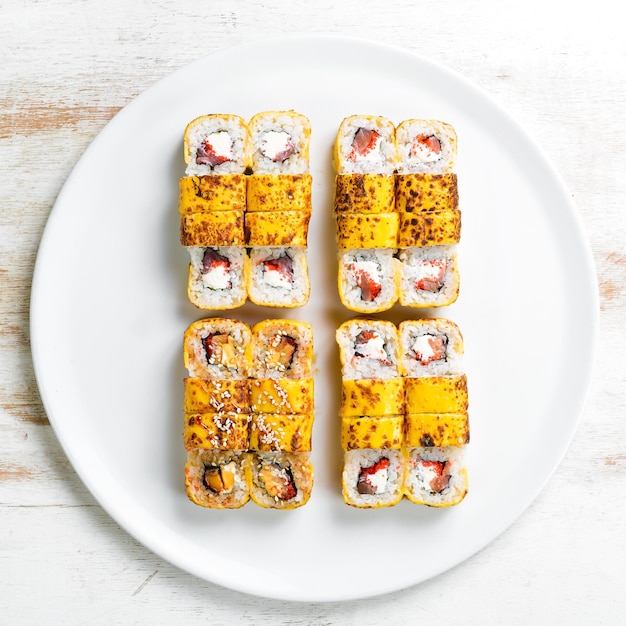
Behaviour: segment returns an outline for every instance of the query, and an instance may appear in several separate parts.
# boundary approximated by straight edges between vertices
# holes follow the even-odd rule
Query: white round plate
[[[80,477],[108,513],[137,540],[177,566],[204,579],[245,592],[279,599],[326,601],[366,597],[408,587],[451,568],[492,541],[529,506],[559,462],[575,431],[588,388],[597,323],[597,296],[590,252],[569,194],[537,146],[485,93],[450,71],[405,51],[361,41],[312,37],[246,45],[198,60],[154,85],[113,118],[81,158],[58,197],[42,238],[32,287],[31,324],[33,359],[44,405],[61,444]],[[264,510],[251,503],[236,511],[214,511],[195,506],[186,497],[183,484],[182,406],[182,335],[189,322],[212,315],[196,310],[186,299],[187,252],[178,245],[177,180],[183,175],[182,138],[186,122],[208,112],[232,112],[246,117],[268,109],[294,109],[308,116],[312,122],[311,167],[314,180],[314,210],[309,239],[311,301],[302,309],[278,310],[247,305],[231,314],[250,323],[274,316],[308,320],[314,327],[316,381],[314,445],[315,487],[308,505],[290,512]],[[344,506],[340,491],[341,453],[339,442],[340,373],[334,331],[351,314],[338,302],[332,206],[332,143],[341,118],[356,113],[385,115],[396,123],[412,117],[441,119],[454,125],[459,138],[458,174],[463,231],[460,249],[461,293],[457,304],[436,313],[457,321],[465,337],[472,437],[469,449],[470,492],[462,504],[441,511],[404,502],[383,510],[360,510]],[[396,321],[419,316],[419,311],[397,308],[383,316]]]

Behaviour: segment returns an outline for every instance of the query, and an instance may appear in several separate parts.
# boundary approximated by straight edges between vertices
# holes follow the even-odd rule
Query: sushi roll
[[[404,481],[404,493],[411,502],[436,507],[445,507],[459,504],[466,496],[468,489],[468,476],[464,458],[465,446],[447,446],[445,447],[411,447],[406,449],[406,473]]]
[[[205,310],[232,309],[242,306],[247,299],[246,282],[248,259],[245,248],[236,246],[219,247],[221,246],[209,247],[192,246],[188,248],[190,256],[188,283],[188,298],[197,308]]]
[[[470,440],[469,427],[469,421],[467,411],[457,413],[408,413],[405,417],[404,434],[406,446],[415,447],[440,447],[459,446],[468,444]]]
[[[455,130],[449,124],[436,120],[428,120],[412,119],[404,121],[398,125],[395,134],[399,159],[397,170],[399,174],[416,173],[433,173],[438,174],[450,172],[454,168],[457,152],[457,138]]]
[[[405,405],[404,378],[374,379],[347,379],[342,381],[342,397],[340,412],[341,417],[377,416],[400,415],[404,413]]]
[[[294,453],[311,451],[311,444],[313,420],[313,414],[255,413],[252,419],[250,439],[250,450],[259,451],[280,451]]]
[[[276,246],[283,247],[290,246],[307,247],[308,229],[311,216],[311,211],[261,211],[245,213],[245,237],[246,243],[250,248],[259,247]]]
[[[459,243],[461,234],[461,214],[459,210],[448,209],[436,211],[417,213],[398,213],[399,219],[397,238],[397,248],[419,247],[439,245],[450,245]]]
[[[394,249],[398,246],[399,214],[395,213],[366,214],[344,213],[336,214],[336,233],[337,243],[340,250],[381,248]]]
[[[200,378],[184,378],[184,385],[183,404],[185,414],[219,412],[241,413],[246,414],[250,412],[251,400],[250,385],[248,380],[235,379],[211,380]]]
[[[398,330],[400,341],[400,371],[404,377],[440,376],[457,375],[462,374],[462,356],[464,352],[464,344],[461,332],[457,325],[452,321],[441,318],[410,320],[403,321],[399,326]]]
[[[458,193],[457,175],[453,173],[443,174],[423,174],[396,174],[395,197],[395,209],[399,212],[420,212],[453,209],[458,209],[459,198]]]
[[[258,505],[265,508],[286,509],[295,509],[307,503],[310,497],[314,476],[309,452],[292,453],[288,452],[257,452],[252,454],[250,464],[251,470],[250,493],[252,500]]]
[[[225,210],[232,211],[246,211],[247,188],[246,177],[240,174],[223,175],[187,176],[180,179],[179,184],[179,198],[178,209],[180,214],[202,213]]]
[[[191,324],[186,331],[184,337],[184,362],[190,377],[209,379],[248,379],[249,365],[249,357],[247,349],[252,339],[250,327],[245,323],[235,320],[219,318],[211,318],[197,321]]]
[[[397,154],[395,138],[395,128],[392,122],[382,116],[362,115],[354,115],[344,119],[339,127],[334,146],[334,163],[337,174],[355,173],[362,174],[374,173],[392,175],[396,167],[397,161]]]
[[[355,319],[343,323],[336,332],[336,339],[339,346],[343,378],[347,380],[370,378],[379,379],[394,378],[399,376],[399,346],[397,330],[392,322],[367,319]]]
[[[453,413],[466,412],[468,408],[468,391],[466,374],[454,376],[436,376],[409,378],[405,378],[405,413],[409,414],[420,413]]]
[[[212,114],[198,117],[189,123],[184,132],[184,158],[186,165],[186,176],[193,176],[214,175],[221,174],[243,174],[250,165],[250,138],[248,128],[244,120],[239,116],[227,114]]]
[[[398,298],[397,281],[397,261],[393,258],[394,251],[390,249],[362,249],[360,250],[347,250],[340,253],[338,279],[339,293],[342,304],[348,309],[364,313],[372,313],[386,310],[392,307]]]
[[[310,122],[304,115],[291,111],[267,111],[256,114],[250,119],[249,124],[252,156],[251,165],[254,174],[298,174],[309,173],[309,146],[311,130]]]
[[[418,308],[447,306],[455,302],[458,298],[460,283],[456,246],[448,245],[431,246],[400,249],[397,255],[397,264],[399,284],[399,301],[402,306]]]
[[[234,210],[216,211],[204,213],[193,213],[181,215],[180,222],[180,244],[185,247],[194,246],[211,247],[245,246],[244,211]]]
[[[403,415],[392,415],[382,416],[363,415],[354,417],[343,416],[341,426],[341,446],[344,451],[359,449],[371,449],[380,450],[393,449],[398,450],[402,447],[403,439],[404,419]]]
[[[313,334],[311,326],[304,322],[275,319],[268,319],[257,324],[252,328],[253,338],[251,346],[252,354],[252,377],[256,379],[268,379],[272,378],[297,380],[312,377]]]
[[[283,307],[295,307],[304,305],[307,301],[310,293],[306,256],[306,252],[303,248],[291,247],[260,247],[251,249],[247,288],[248,296],[253,303],[264,306]]]
[[[300,379],[260,379],[250,381],[250,402],[251,408],[255,413],[306,414],[313,412],[314,402],[314,378]]]
[[[342,492],[345,503],[358,508],[377,508],[395,505],[403,498],[404,467],[402,450],[354,449],[344,452],[344,466],[342,474]]]
[[[301,174],[254,174],[248,177],[247,186],[247,210],[251,212],[280,210],[287,211],[312,211],[312,175],[303,173]]]
[[[392,213],[395,208],[395,184],[394,177],[386,174],[373,173],[369,174],[353,174],[338,174],[335,179],[334,209],[335,213]]]
[[[187,459],[185,467],[185,486],[187,495],[192,502],[200,506],[217,509],[234,508],[239,508],[248,502],[250,495],[250,456],[247,452],[204,450],[190,450],[187,454]]]
[[[250,429],[250,415],[240,412],[212,411],[205,413],[196,413],[186,414],[184,418],[183,439],[186,450],[201,449],[230,450],[244,451],[249,449]]]

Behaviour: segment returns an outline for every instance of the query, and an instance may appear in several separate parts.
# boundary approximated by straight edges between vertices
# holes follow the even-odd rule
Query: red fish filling
[[[370,153],[376,146],[381,134],[376,131],[377,130],[360,127],[356,132],[352,142],[351,149],[349,156],[349,160],[356,161],[359,157],[363,157]]]
[[[413,351],[415,355],[415,359],[419,361],[422,365],[426,365],[433,361],[444,360],[447,355],[447,345],[448,341],[446,335],[434,335],[426,334],[418,337],[413,347]]]
[[[444,284],[445,274],[449,264],[448,259],[434,259],[429,261],[424,261],[420,263],[420,272],[421,276],[415,282],[415,289],[435,293],[439,292],[442,288]]]
[[[272,161],[277,163],[286,161],[296,150],[296,146],[291,135],[283,131],[267,131],[263,137],[261,151],[264,156]]]
[[[438,157],[441,153],[441,144],[438,138],[434,135],[419,134],[414,138],[411,148],[411,154],[417,157],[421,156],[424,152],[434,157]]]
[[[196,158],[196,162],[200,165],[208,165],[212,168],[231,160],[228,156],[217,152],[207,137],[197,149]]]
[[[376,331],[362,330],[355,339],[355,357],[368,358],[379,360],[383,365],[391,365],[391,361],[387,358],[388,356],[384,348],[384,341]]]
[[[357,270],[355,274],[356,282],[357,286],[361,289],[361,299],[366,302],[370,302],[376,299],[376,298],[380,293],[382,289],[382,285],[371,277],[369,273],[364,270]]]
[[[449,461],[431,461],[421,460],[419,463],[424,470],[427,470],[424,473],[429,477],[434,474],[434,477],[430,478],[427,485],[431,492],[436,493],[440,493],[449,486],[450,476],[451,478],[450,465]]]
[[[281,278],[280,283],[286,283],[291,284],[293,281],[293,260],[287,255],[283,255],[275,259],[268,259],[263,261],[263,265],[264,273],[271,272],[276,272]]]
[[[230,262],[228,258],[219,254],[217,251],[211,248],[207,248],[204,253],[202,261],[202,265],[201,274],[206,274],[217,269],[220,269],[229,275],[230,267]],[[225,287],[229,289],[233,286],[229,278]]]
[[[382,457],[370,467],[361,467],[357,481],[357,490],[359,494],[374,495],[385,491],[388,478],[388,469],[390,465],[390,461],[387,457]]]

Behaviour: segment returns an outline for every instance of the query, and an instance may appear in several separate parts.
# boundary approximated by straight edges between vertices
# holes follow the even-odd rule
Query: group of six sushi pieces
[[[306,304],[310,291],[306,258],[308,227],[312,209],[309,164],[310,122],[295,111],[267,111],[253,116],[247,124],[239,115],[204,115],[187,124],[184,135],[185,177],[179,181],[180,241],[189,251],[188,297],[197,308],[211,311],[234,309],[249,301],[263,306],[298,307]],[[312,489],[311,438],[314,415],[312,362],[313,336],[311,325],[296,320],[268,319],[252,327],[238,320],[214,317],[191,323],[184,336],[184,444],[186,449],[185,484],[190,501],[208,508],[239,508],[250,500],[263,507],[292,510],[307,503]],[[341,445],[344,452],[342,490],[345,503],[362,509],[394,505],[402,499],[439,508],[460,503],[466,494],[468,479],[463,455],[469,439],[467,379],[462,370],[463,339],[457,325],[446,319],[406,320],[400,324],[359,317],[342,324],[336,333],[342,370]],[[456,134],[450,125],[433,120],[409,120],[396,127],[384,117],[354,115],[343,120],[336,135],[334,155],[335,179],[334,210],[339,257],[338,286],[341,301],[349,310],[367,314],[388,310],[396,303],[419,308],[447,306],[456,300],[459,288],[456,246],[460,238],[460,216],[455,172]]]

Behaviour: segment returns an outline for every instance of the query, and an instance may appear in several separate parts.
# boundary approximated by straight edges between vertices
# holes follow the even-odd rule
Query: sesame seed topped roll
[[[450,172],[454,168],[457,152],[457,136],[453,127],[446,123],[436,120],[411,119],[402,122],[396,129],[396,140],[399,157],[397,170],[399,174],[418,173],[429,173],[440,174]]]
[[[334,163],[337,174],[355,173],[364,174],[374,173],[392,175],[397,163],[397,153],[395,139],[395,129],[393,123],[382,116],[364,115],[354,115],[344,119],[339,127],[334,146]]]
[[[219,174],[243,174],[250,164],[250,140],[248,128],[243,118],[236,115],[226,114],[212,114],[198,117],[190,122],[187,126],[184,133],[184,160],[187,165],[185,173],[189,176],[193,175],[197,176]]]
[[[314,404],[314,378],[300,379],[258,379],[250,381],[250,402],[252,410],[256,413],[283,414],[305,414],[312,413]]]
[[[254,115],[250,120],[249,125],[252,151],[251,166],[254,174],[303,174],[309,172],[309,146],[311,130],[310,122],[304,115],[291,111],[266,111]]]

